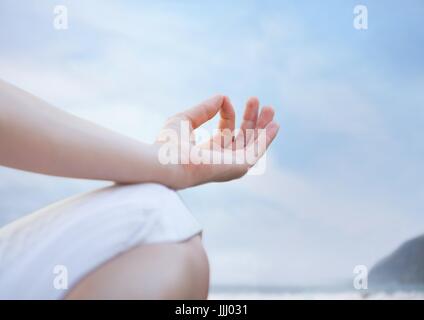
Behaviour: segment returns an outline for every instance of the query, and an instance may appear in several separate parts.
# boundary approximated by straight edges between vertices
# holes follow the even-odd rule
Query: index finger
[[[181,114],[186,117],[191,123],[193,129],[196,129],[204,123],[213,118],[221,108],[225,100],[225,97],[221,95],[217,95],[203,102],[198,105],[187,110]]]

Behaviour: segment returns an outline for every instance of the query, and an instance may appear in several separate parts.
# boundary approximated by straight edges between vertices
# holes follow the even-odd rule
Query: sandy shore
[[[323,292],[287,293],[281,292],[283,293],[239,292],[211,292],[208,299],[215,300],[228,300],[232,299],[239,300],[237,299],[258,300],[305,300],[359,300],[363,299],[378,300],[424,300],[424,292],[402,292],[402,291],[391,293],[385,293],[385,292],[369,294],[362,294],[358,292],[347,291],[345,292],[333,292],[331,293]]]

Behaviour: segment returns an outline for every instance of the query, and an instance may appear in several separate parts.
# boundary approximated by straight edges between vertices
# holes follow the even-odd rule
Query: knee
[[[178,244],[179,249],[178,252],[179,259],[177,259],[175,267],[181,271],[181,281],[180,285],[184,287],[187,294],[187,296],[182,298],[197,299],[207,299],[209,288],[209,264],[206,252],[202,244],[201,238],[200,236],[196,236],[186,241]]]
[[[206,299],[208,295],[209,283],[209,265],[206,253],[202,245],[200,236],[198,235],[184,242],[143,245],[137,247],[124,253],[101,266],[88,275],[79,283],[75,286],[67,296],[68,299]]]

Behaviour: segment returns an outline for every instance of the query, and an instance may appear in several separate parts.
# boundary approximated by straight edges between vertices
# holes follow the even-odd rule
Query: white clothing
[[[118,254],[140,244],[183,241],[201,232],[201,227],[182,202],[177,193],[163,186],[156,184],[137,184],[139,185],[112,186],[74,197],[49,206],[0,228],[0,299],[60,299],[85,275]],[[67,285],[68,290],[62,289]]]

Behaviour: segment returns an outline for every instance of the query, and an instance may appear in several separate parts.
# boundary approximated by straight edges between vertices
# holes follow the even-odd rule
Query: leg
[[[200,242],[201,227],[174,191],[156,184],[142,184],[108,187],[64,200],[26,216],[0,229],[0,299],[61,299],[65,297],[74,298],[197,298],[206,297],[208,284],[207,260]],[[57,281],[61,278],[65,279],[61,287]],[[58,274],[58,265],[64,271]]]
[[[122,254],[107,262],[92,272],[72,288],[66,299],[203,299],[207,298],[209,283],[209,269],[207,257],[201,243],[201,239],[198,235],[184,242],[141,245]]]

